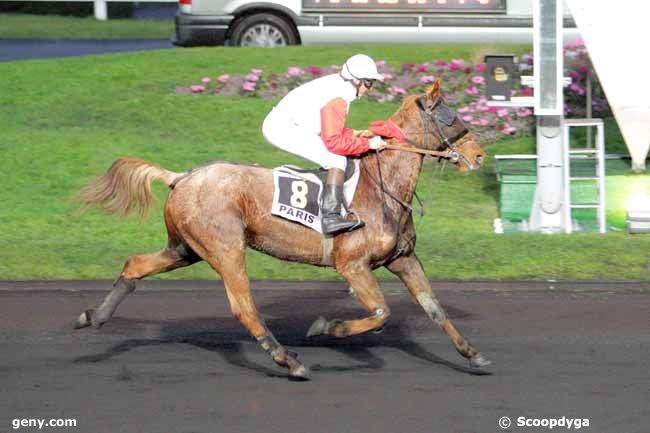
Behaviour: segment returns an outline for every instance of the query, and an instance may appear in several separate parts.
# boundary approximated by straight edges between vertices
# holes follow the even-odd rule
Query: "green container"
[[[631,207],[647,207],[650,202],[650,174],[637,174],[632,172],[629,157],[608,155],[605,163],[606,205],[606,218],[609,227],[625,229],[627,210]],[[500,185],[500,217],[506,223],[510,222],[515,223],[529,219],[534,197],[537,179],[536,172],[536,159],[499,159],[497,165],[497,175]],[[596,181],[572,181],[571,186],[572,204],[597,202]],[[571,216],[587,231],[598,231],[596,209],[574,209]],[[571,160],[571,175],[577,177],[596,176],[596,159]]]

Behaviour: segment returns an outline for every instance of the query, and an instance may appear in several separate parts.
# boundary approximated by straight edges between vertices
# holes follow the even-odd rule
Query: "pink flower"
[[[508,116],[509,112],[510,111],[506,108],[500,108],[502,109],[498,109],[497,112],[496,111],[498,117],[502,118]]]
[[[579,49],[584,47],[584,42],[582,39],[578,39],[573,43],[568,43],[564,45],[564,49],[571,50]]]
[[[376,64],[377,68],[382,68],[386,66],[386,64],[385,60],[378,60],[380,61],[376,61]]]
[[[426,72],[428,68],[428,64],[424,63],[426,64],[422,64],[417,67],[417,72]]]
[[[486,64],[484,63],[479,63],[475,65],[475,70],[478,72],[484,72],[486,68]]]
[[[246,91],[251,91],[249,92],[255,91],[256,87],[256,83],[254,82],[247,81],[242,85],[242,89]]]
[[[570,84],[569,88],[572,92],[577,94],[579,95],[583,95],[586,93],[584,88],[577,84],[574,83]]]
[[[521,95],[524,96],[533,96],[533,92],[532,88],[526,87],[521,89]]]
[[[433,76],[429,75],[425,76],[423,76],[420,78],[420,82],[424,84],[432,83],[436,80],[435,79]]]
[[[205,84],[207,84],[211,82],[211,79],[208,77],[203,77],[201,81]]]
[[[403,88],[399,86],[392,86],[391,89],[392,92],[397,95],[406,95],[406,90]]]
[[[457,110],[459,114],[460,113],[467,113],[472,112],[472,109],[468,106],[464,106],[462,107],[461,107]]]
[[[449,69],[450,71],[454,71],[458,70],[462,67],[464,62],[463,59],[452,59],[451,63],[449,65]]]
[[[478,121],[479,126],[484,126],[482,127],[488,126],[490,122],[489,119],[485,118],[480,118]]]
[[[296,66],[291,66],[293,67],[289,67],[287,72],[289,76],[299,76],[304,74],[304,70]]]
[[[407,64],[402,64],[402,70],[408,71],[406,70],[412,70],[415,66],[415,64],[414,63],[411,63]]]
[[[434,66],[439,67],[446,67],[450,64],[448,62],[441,60],[439,60],[434,62]]]
[[[532,115],[534,113],[528,108],[524,107],[523,108],[519,108],[516,112],[517,116],[522,117],[527,117]]]
[[[204,91],[205,90],[205,86],[201,85],[192,85],[191,87],[191,91],[195,93],[199,93]]]
[[[246,75],[245,79],[248,81],[255,82],[259,80],[259,76],[255,74],[251,73],[251,74]]]
[[[228,74],[221,74],[217,79],[218,81],[223,83],[224,82],[228,81],[229,77],[230,78]]]
[[[508,124],[505,124],[504,128],[501,131],[505,134],[510,135],[516,132],[517,130],[516,128]]]
[[[322,72],[321,69],[315,66],[308,66],[307,69],[312,75],[321,75]]]
[[[479,93],[476,87],[474,86],[470,86],[466,89],[466,93],[470,96],[477,96]]]
[[[481,85],[485,83],[485,79],[483,76],[477,75],[471,78],[472,83]]]
[[[484,97],[480,97],[478,101],[476,102],[479,104],[485,104],[487,103],[487,99]]]
[[[395,77],[392,74],[388,73],[383,73],[384,80],[391,80]]]
[[[470,122],[474,119],[473,116],[469,115],[465,115],[461,118],[463,121]]]

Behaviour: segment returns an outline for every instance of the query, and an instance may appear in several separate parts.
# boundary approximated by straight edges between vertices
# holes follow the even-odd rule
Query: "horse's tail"
[[[169,171],[144,160],[128,159],[117,159],[111,166],[106,173],[92,181],[75,196],[75,200],[83,205],[82,212],[92,205],[97,205],[109,214],[117,214],[124,217],[137,210],[142,219],[146,217],[155,200],[151,187],[152,180],[161,180],[170,187],[181,174]]]

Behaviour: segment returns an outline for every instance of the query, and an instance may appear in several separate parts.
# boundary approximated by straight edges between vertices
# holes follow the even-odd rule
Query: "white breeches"
[[[264,136],[267,141],[276,147],[316,163],[326,169],[337,168],[342,170],[346,170],[347,159],[345,156],[332,153],[326,147],[320,136],[312,131],[297,124],[293,121],[285,117],[274,111],[272,111],[265,119],[263,123],[262,130]]]

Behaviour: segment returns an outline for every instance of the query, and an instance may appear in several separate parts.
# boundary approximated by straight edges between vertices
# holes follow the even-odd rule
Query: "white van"
[[[479,43],[483,44],[532,43],[532,0],[180,0],[180,7],[175,19],[176,32],[172,42],[181,46],[218,45],[274,47],[299,44],[378,43]],[[572,40],[578,37],[576,26],[565,5],[565,40]]]

